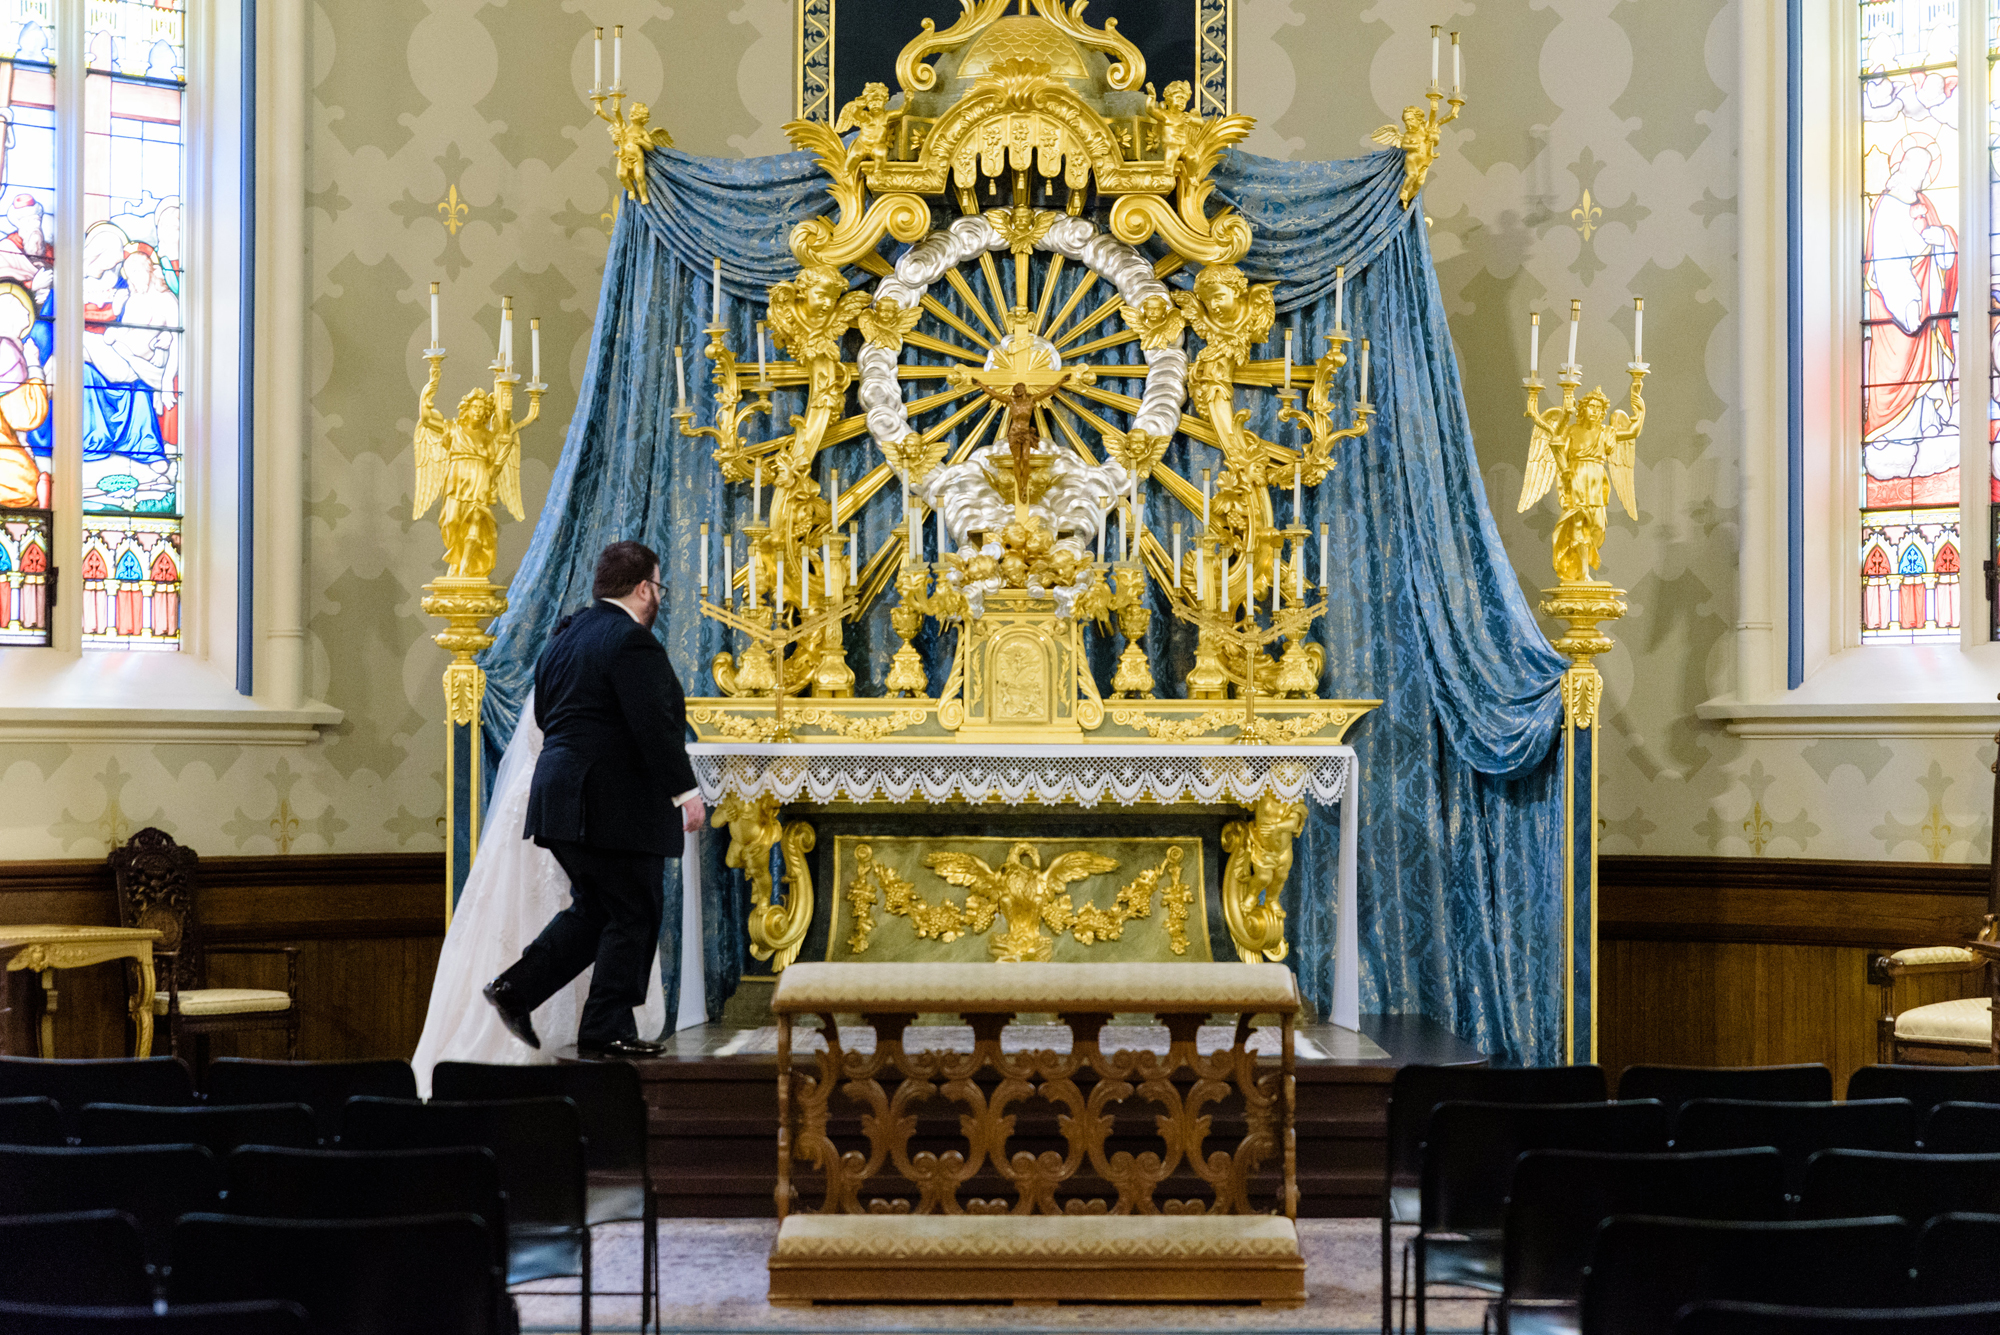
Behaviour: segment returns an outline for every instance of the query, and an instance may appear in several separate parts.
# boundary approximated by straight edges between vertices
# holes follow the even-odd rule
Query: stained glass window
[[[1957,0],[1861,0],[1862,231],[1862,637],[1865,642],[1955,641],[1958,625],[1960,408],[1957,331],[1960,217]]]
[[[182,229],[185,56],[183,0],[91,0],[86,10],[87,73],[84,92],[84,242],[78,272],[83,304],[83,628],[86,647],[133,649],[179,648],[183,455],[180,425],[185,264]]]
[[[54,443],[50,390],[54,324],[53,218],[56,205],[55,95],[51,0],[0,0],[0,213],[0,581],[0,645],[49,644],[49,577],[54,525],[52,464]]]

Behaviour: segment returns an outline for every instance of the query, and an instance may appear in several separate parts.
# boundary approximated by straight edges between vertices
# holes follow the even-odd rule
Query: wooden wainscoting
[[[293,945],[299,947],[300,1057],[314,1059],[409,1057],[420,1034],[443,935],[443,858],[441,854],[363,854],[202,858],[197,895],[205,932],[212,943]],[[112,877],[104,860],[0,863],[0,922],[115,923],[118,917]],[[125,1055],[132,1040],[124,1014],[123,964],[58,972],[57,1056],[74,1057]],[[6,975],[7,1012],[0,1020],[5,1052],[33,1054],[38,982],[26,971]],[[283,987],[283,958],[221,955],[213,957],[208,979],[215,986]],[[283,1057],[283,1035],[250,1034],[213,1036],[210,1055]],[[166,1052],[165,1027],[156,1028],[156,1052]]]
[[[1757,1065],[1818,1061],[1833,1069],[1837,1095],[1853,1070],[1876,1060],[1876,1025],[1883,997],[1866,975],[1869,956],[1903,947],[1962,942],[1977,931],[1986,908],[1988,869],[1982,865],[1627,856],[1602,858],[1600,869],[1600,1061],[1614,1073],[1629,1064]],[[1980,993],[1977,974],[1964,978],[1906,979],[1898,995],[1903,1006]]]

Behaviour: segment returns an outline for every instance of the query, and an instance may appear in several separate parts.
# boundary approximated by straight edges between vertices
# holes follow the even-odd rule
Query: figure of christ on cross
[[[992,368],[958,373],[952,380],[977,385],[987,396],[1007,406],[1005,430],[1015,476],[1015,510],[1017,519],[1026,524],[1031,467],[1030,457],[1041,437],[1035,420],[1038,405],[1069,385],[1091,384],[1094,378],[1088,367],[1055,368],[1053,351],[1037,344],[1032,312],[1019,306],[1012,312],[1011,333],[1002,343]]]

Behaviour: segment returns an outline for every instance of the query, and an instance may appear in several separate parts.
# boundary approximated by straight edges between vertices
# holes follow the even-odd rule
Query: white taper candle
[[[501,318],[501,342],[500,357],[504,371],[512,372],[513,333],[511,296],[503,296],[503,302]]]
[[[602,89],[602,61],[603,27],[594,27],[594,52],[592,89],[593,95]]]
[[[1296,527],[1301,521],[1302,515],[1302,466],[1295,463],[1293,483],[1293,523]]]
[[[838,468],[830,471],[829,508],[829,524],[831,528],[837,528],[839,523],[840,486],[840,476]]]
[[[622,25],[615,25],[613,31],[613,67],[612,86],[614,90],[622,89]]]
[[[1370,340],[1362,339],[1360,343],[1360,403],[1371,403],[1370,394]]]
[[[767,339],[766,322],[761,320],[757,322],[759,378],[760,382],[768,379],[767,362]]]
[[[1305,544],[1303,538],[1296,542],[1294,550],[1294,579],[1295,597],[1299,601],[1304,603],[1306,582],[1305,577]]]
[[[937,548],[939,560],[942,561],[950,546],[945,514],[941,508],[936,511]]]
[[[700,537],[700,588],[702,597],[707,598],[709,579],[709,524],[704,522],[699,525]]]
[[[538,317],[531,317],[530,325],[531,337],[531,382],[541,383],[540,364],[540,358],[539,321]]]
[[[1203,522],[1205,527],[1209,525],[1210,521],[1212,470],[1204,468],[1202,493],[1203,499]]]
[[[1270,610],[1274,616],[1279,612],[1281,600],[1281,550],[1274,546],[1271,562],[1271,577]]]
[[[734,578],[733,537],[726,532],[722,536],[721,544],[723,576],[721,596],[717,601],[726,606],[734,596],[733,588]]]
[[[1100,511],[1096,537],[1096,560],[1101,566],[1104,562],[1105,540],[1105,532],[1108,528],[1110,520],[1110,510]]]
[[[722,324],[722,261],[717,256],[713,261],[712,314],[711,324],[717,326]]]
[[[1635,317],[1634,324],[1634,346],[1633,359],[1635,363],[1644,361],[1642,349],[1643,343],[1643,297],[1635,297],[1634,302]]]
[[[858,522],[849,524],[849,583],[858,587],[859,579],[859,547]]]
[[[1531,379],[1538,377],[1539,343],[1539,312],[1531,312],[1530,348],[1530,359],[1529,374]]]
[[[685,382],[685,371],[683,359],[684,351],[682,345],[676,345],[674,349],[674,366],[676,378],[679,408],[685,409],[687,400]]]
[[[1284,330],[1284,357],[1283,390],[1290,393],[1292,386],[1293,346],[1293,330],[1289,327]]]
[[[1336,305],[1334,321],[1334,328],[1336,333],[1344,331],[1344,295],[1345,269],[1344,265],[1336,265]]]
[[[430,346],[433,350],[439,346],[440,333],[439,284],[433,280],[429,286],[430,308]]]
[[[1330,583],[1329,574],[1329,526],[1323,523],[1320,528],[1320,586],[1325,589]]]
[[[1462,64],[1460,40],[1460,34],[1452,31],[1451,36],[1453,67],[1452,93],[1454,97],[1460,96],[1462,81]]]
[[[1172,525],[1174,588],[1182,587],[1184,578],[1182,572],[1182,524],[1176,523]]]
[[[1570,324],[1566,365],[1572,368],[1577,366],[1577,345],[1581,303],[1580,299],[1573,299]]]
[[[1431,25],[1431,55],[1430,84],[1434,89],[1439,83],[1440,46],[1441,25]]]

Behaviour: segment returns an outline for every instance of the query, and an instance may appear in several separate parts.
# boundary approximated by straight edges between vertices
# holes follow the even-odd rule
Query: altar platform
[[[662,1218],[774,1218],[777,1108],[775,1030],[755,1022],[698,1025],[669,1036],[670,1050],[658,1059],[638,1063],[649,1108],[653,1174]],[[1482,1064],[1487,1058],[1436,1023],[1415,1015],[1363,1015],[1355,1030],[1321,1023],[1297,1028],[1297,1111],[1299,1212],[1302,1217],[1367,1217],[1379,1211],[1386,1157],[1386,1103],[1394,1071],[1408,1064]],[[1061,1144],[1052,1108],[1034,1104],[1023,1106],[1016,1145]],[[959,1139],[956,1110],[940,1102],[918,1135],[946,1143]],[[911,1046],[954,1047],[962,1033],[969,1051],[970,1029],[941,1024],[933,1031],[914,1029],[907,1035]],[[1007,1045],[1066,1047],[1066,1032],[1052,1025],[1047,1037],[1034,1025],[1014,1025]],[[1151,1034],[1165,1051],[1165,1029],[1133,1025],[1130,1035],[1108,1028],[1104,1046],[1145,1046]],[[1221,1144],[1243,1134],[1239,1119],[1225,1106],[1217,1109],[1213,1133]],[[996,1176],[991,1183],[976,1179],[966,1187],[969,1195],[1000,1195],[1005,1189]],[[850,1047],[873,1036],[842,1027]],[[1162,1194],[1188,1194],[1171,1178]],[[1215,1047],[1228,1045],[1218,1030]]]

